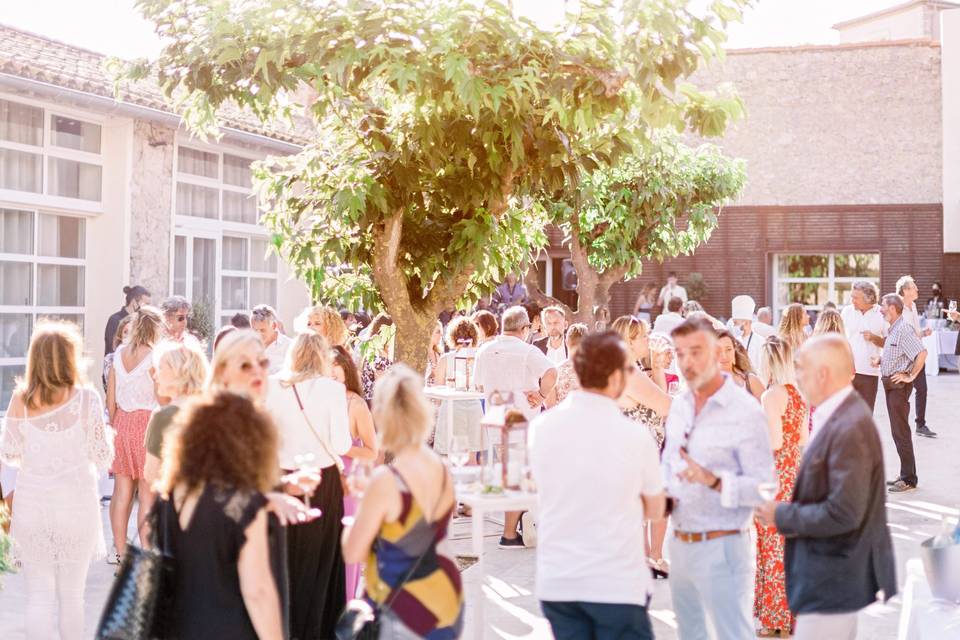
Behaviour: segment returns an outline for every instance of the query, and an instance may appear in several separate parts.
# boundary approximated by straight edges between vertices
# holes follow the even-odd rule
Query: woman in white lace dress
[[[114,488],[110,504],[110,519],[115,551],[112,561],[118,564],[125,551],[128,526],[133,506],[135,487],[139,494],[138,530],[141,530],[152,500],[150,486],[144,476],[144,468],[146,460],[145,436],[151,414],[158,404],[152,372],[152,350],[162,336],[163,325],[159,310],[145,305],[137,311],[132,322],[128,341],[117,349],[109,376],[106,403],[110,423],[116,432],[116,454],[112,468],[114,475]]]
[[[99,506],[98,471],[108,468],[113,458],[112,437],[103,420],[103,406],[97,393],[90,387],[82,386],[79,368],[82,345],[77,326],[64,323],[42,323],[35,329],[30,347],[25,376],[12,397],[0,434],[0,460],[19,468],[16,503],[11,530],[17,557],[22,561],[27,597],[25,613],[28,640],[57,638],[72,640],[84,637],[83,593],[90,560],[105,553]]]

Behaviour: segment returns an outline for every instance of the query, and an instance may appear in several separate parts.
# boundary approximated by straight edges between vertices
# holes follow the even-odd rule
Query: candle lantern
[[[484,485],[517,490],[521,488],[524,470],[527,465],[527,451],[528,423],[523,413],[515,408],[512,393],[493,392],[482,421],[483,434],[486,454],[483,471]]]

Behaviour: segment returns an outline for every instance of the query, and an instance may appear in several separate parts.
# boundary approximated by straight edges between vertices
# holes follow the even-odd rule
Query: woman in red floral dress
[[[795,385],[792,348],[782,339],[772,335],[764,344],[762,350],[762,370],[770,384],[760,401],[767,416],[778,479],[778,490],[775,500],[789,501],[792,495],[801,457],[801,449],[808,437],[806,405]],[[789,610],[785,588],[784,561],[784,540],[774,527],[764,527],[757,522],[758,546],[754,612],[760,623],[759,637],[790,637],[796,621]]]

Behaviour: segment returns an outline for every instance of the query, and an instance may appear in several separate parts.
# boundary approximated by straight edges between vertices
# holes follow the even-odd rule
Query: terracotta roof
[[[0,73],[101,97],[115,100],[113,82],[102,67],[108,56],[26,31],[0,24]],[[311,123],[302,118],[293,129],[284,122],[263,123],[252,113],[231,105],[224,105],[219,112],[224,127],[297,145],[306,144],[310,139]],[[117,103],[121,108],[124,103],[177,115],[156,83],[146,79],[128,84],[121,89]]]

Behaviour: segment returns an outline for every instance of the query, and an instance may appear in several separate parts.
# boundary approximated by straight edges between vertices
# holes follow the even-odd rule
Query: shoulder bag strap
[[[307,415],[295,384],[290,384],[304,420],[310,430],[319,442],[327,455],[332,458],[338,470],[342,476],[344,469],[344,465],[341,457],[333,453],[324,438],[322,438],[315,428]]]

